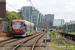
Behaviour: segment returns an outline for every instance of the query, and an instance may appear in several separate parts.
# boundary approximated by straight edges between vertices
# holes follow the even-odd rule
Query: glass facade
[[[53,21],[53,26],[58,26],[64,24],[64,20],[62,19],[58,19]]]
[[[25,7],[27,6],[23,7],[22,12],[23,10],[22,16],[24,16],[24,19],[30,22],[34,23],[35,27],[39,28],[40,26],[44,26],[45,20],[45,16],[42,15],[44,14],[41,14],[38,10],[33,8],[34,7],[29,6]]]
[[[32,7],[23,7],[23,13],[24,19],[30,22],[32,22],[31,17],[31,12],[30,12]]]
[[[46,14],[45,17],[45,21],[48,20],[50,20],[50,26],[53,26],[54,14]]]

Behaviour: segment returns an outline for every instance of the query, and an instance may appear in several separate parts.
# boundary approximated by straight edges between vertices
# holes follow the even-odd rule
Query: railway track
[[[26,47],[24,48],[28,47],[31,47],[34,48],[32,47],[35,42],[36,41],[37,43],[37,41],[39,38],[40,37],[44,34],[39,33],[41,34],[39,34],[28,39],[15,46],[12,50],[21,50],[21,46],[22,47]],[[23,48],[22,48],[22,50],[25,49]],[[30,49],[28,48],[28,49],[27,50],[29,49],[29,50],[32,50]],[[30,44],[30,42],[31,42],[31,43]],[[36,40],[36,39],[37,39],[37,40]]]
[[[21,45],[28,42],[29,40],[34,39],[35,37],[38,37],[39,35],[41,36],[42,33],[38,33],[33,35],[33,36],[30,36],[26,38],[22,38],[22,39],[13,39],[13,40],[10,40],[4,43],[3,41],[0,46],[0,50],[4,49],[4,50],[15,50],[18,49],[19,47],[22,47]],[[23,46],[24,47],[24,46]],[[5,49],[4,48],[5,48]]]
[[[70,33],[69,33],[57,32],[59,33],[64,37],[64,41],[69,44],[75,45],[75,35]]]
[[[7,44],[15,42],[19,40],[25,39],[23,38],[9,38],[11,39],[1,40],[0,43],[0,47],[1,47]],[[29,37],[30,36],[26,36],[25,38]]]
[[[44,33],[43,35],[38,38],[33,45],[31,50],[35,50],[36,45],[39,39],[45,35]]]
[[[75,34],[68,33],[58,32],[59,33],[66,38],[69,38],[73,41],[75,41]]]
[[[9,39],[1,40],[0,43],[3,42],[10,40],[12,40],[12,38]]]
[[[22,38],[18,39],[13,39],[1,42],[0,45],[0,47],[4,47],[3,46],[13,42],[15,42],[22,39]]]

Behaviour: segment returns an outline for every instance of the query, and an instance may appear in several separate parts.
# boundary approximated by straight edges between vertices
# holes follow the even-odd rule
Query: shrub
[[[11,24],[12,20],[17,20],[21,19],[20,14],[19,14],[14,11],[10,12],[7,10],[6,11],[6,21],[9,23],[8,28],[8,32],[11,33]]]

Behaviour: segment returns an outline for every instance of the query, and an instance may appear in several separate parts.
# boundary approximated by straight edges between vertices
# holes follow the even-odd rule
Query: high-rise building
[[[46,25],[44,26],[49,27],[50,25],[50,20],[47,19],[45,22]]]
[[[46,14],[45,17],[45,21],[48,20],[50,20],[50,26],[53,26],[54,14]]]
[[[64,24],[64,19],[55,19],[53,22],[53,26],[58,26]]]
[[[23,7],[23,18],[28,21],[31,22],[32,22],[32,18],[31,20],[32,16],[32,7],[30,6],[25,6],[27,7]]]
[[[35,27],[40,28],[40,26],[43,26],[45,22],[45,18],[42,13],[41,14],[38,10],[31,6],[24,6],[20,11],[22,16],[22,20],[24,18],[26,20],[30,22],[34,23]]]

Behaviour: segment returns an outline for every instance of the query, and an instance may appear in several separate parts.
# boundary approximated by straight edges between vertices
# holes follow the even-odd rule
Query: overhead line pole
[[[31,0],[26,0],[30,2],[33,8],[34,8],[33,4],[32,4]],[[30,24],[30,34],[31,32],[31,23]],[[31,18],[32,14],[30,17],[30,22],[31,22]]]
[[[15,8],[11,5],[7,3],[5,4],[7,4],[14,9],[18,11],[19,11],[19,10]],[[23,12],[20,12],[20,15],[23,21],[23,18],[21,14]]]
[[[20,11],[9,4],[7,3],[5,3],[7,4],[11,7],[18,11]]]
[[[31,1],[32,0],[28,0],[31,4],[33,6],[34,8],[34,6]]]

